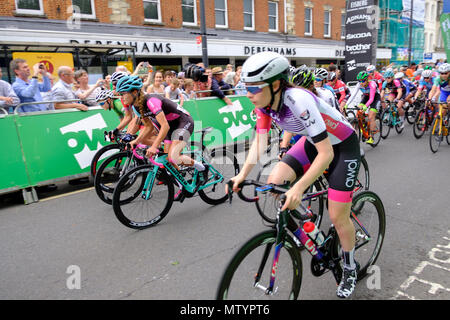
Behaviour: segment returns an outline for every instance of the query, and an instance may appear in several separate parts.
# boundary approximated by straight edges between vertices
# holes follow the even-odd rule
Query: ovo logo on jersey
[[[94,141],[93,136],[93,131],[97,129],[103,129],[107,127],[107,125],[100,113],[94,115],[60,128],[60,132],[66,137],[68,146],[78,152],[74,154],[74,156],[81,169],[83,169],[90,166],[92,158],[99,149],[103,147],[99,140]]]
[[[252,127],[251,123],[251,119],[249,115],[245,112],[239,100],[235,100],[232,105],[228,105],[219,109],[219,113],[223,116],[223,123],[230,126],[226,129],[233,140],[234,139],[242,134],[248,130]]]

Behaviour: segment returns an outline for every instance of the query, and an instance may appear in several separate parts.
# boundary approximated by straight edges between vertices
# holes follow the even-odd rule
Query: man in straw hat
[[[224,101],[227,105],[232,105],[232,103],[230,99],[226,97],[223,91],[223,90],[227,90],[232,89],[230,85],[224,82],[223,77],[224,79],[223,71],[221,67],[216,67],[212,69],[212,77],[211,88],[212,92],[211,94],[218,97]]]

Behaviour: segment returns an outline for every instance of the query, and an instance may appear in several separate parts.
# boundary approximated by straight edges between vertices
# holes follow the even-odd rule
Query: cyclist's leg
[[[349,297],[352,293],[355,287],[357,275],[357,264],[354,259],[355,245],[355,228],[350,217],[350,213],[352,202],[353,188],[357,178],[361,160],[359,148],[359,142],[355,133],[352,136],[340,144],[333,147],[335,156],[330,166],[328,180],[329,184],[328,197],[328,209],[331,221],[335,227],[339,237],[343,253],[344,271],[342,279],[338,287],[337,292],[338,297],[343,298]]]

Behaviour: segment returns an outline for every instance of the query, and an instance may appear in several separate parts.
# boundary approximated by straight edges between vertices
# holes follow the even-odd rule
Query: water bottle
[[[317,227],[313,222],[307,222],[303,225],[303,229],[308,235],[316,244],[317,246],[321,246],[323,243],[325,239],[324,235]]]

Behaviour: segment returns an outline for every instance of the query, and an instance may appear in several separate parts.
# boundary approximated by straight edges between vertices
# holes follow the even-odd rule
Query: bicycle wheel
[[[148,200],[145,199],[146,181],[148,174],[154,169],[154,165],[142,165],[129,171],[119,180],[114,191],[112,202],[114,211],[116,216],[121,223],[130,228],[137,229],[144,229],[155,225],[161,221],[168,213],[173,203],[174,191],[173,183],[168,175],[163,171],[159,170],[154,182],[150,196]]]
[[[403,131],[404,127],[404,124],[402,128],[401,125],[399,121],[400,121],[397,115],[397,122],[395,126],[395,129],[398,134],[399,134]]]
[[[376,114],[375,121],[375,131],[373,134],[372,132],[374,143],[370,145],[373,147],[376,147],[379,143],[381,139],[383,131],[382,133],[382,131],[383,129],[380,117],[377,115]]]
[[[361,164],[356,182],[355,183],[354,189],[354,193],[356,193],[364,191],[369,189],[370,183],[370,176],[369,167],[367,161],[365,157],[361,157]]]
[[[277,199],[269,192],[262,194],[257,192],[255,187],[254,196],[259,196],[259,200],[255,202],[258,212],[264,220],[272,224],[276,224],[277,210]],[[319,227],[322,220],[324,205],[326,200],[323,194],[303,202],[303,205],[311,210],[315,214],[315,218],[312,221]],[[280,161],[277,159],[273,159],[264,164],[263,166],[256,176],[256,181],[266,182],[275,165]],[[323,190],[322,187],[317,180],[313,185],[309,187],[305,193],[317,192]]]
[[[416,115],[416,108],[414,104],[409,104],[406,110],[405,111],[405,117],[408,123],[410,124],[414,124],[414,122]]]
[[[143,161],[136,158],[132,156],[132,153],[128,151],[123,151],[125,152],[120,152],[111,156],[102,162],[95,176],[94,183],[95,190],[100,199],[104,202],[108,204],[112,204],[112,197],[114,190],[115,186],[119,180],[127,171],[136,167],[144,163]]]
[[[429,139],[430,148],[433,153],[437,152],[442,141],[443,141],[443,137],[441,128],[440,123],[440,118],[436,117],[433,121],[431,126],[431,130],[430,134]],[[441,130],[441,134],[439,133]]]
[[[381,136],[384,140],[385,139],[389,136],[391,125],[390,113],[388,108],[386,108],[381,114],[381,116],[380,116],[382,128],[381,132]]]
[[[208,182],[216,180],[219,178],[215,170],[224,177],[222,181],[206,188],[198,191],[200,198],[208,204],[215,205],[225,202],[228,198],[228,195],[225,191],[226,182],[239,173],[239,165],[237,160],[233,153],[232,153],[225,148],[218,148],[211,151],[208,162],[211,164],[214,170],[210,167],[208,175]]]
[[[101,160],[121,151],[121,146],[118,144],[110,144],[103,147],[99,150],[96,153],[91,161],[90,171],[92,177],[94,180],[97,170],[101,164]]]
[[[228,299],[233,300],[250,300],[273,299],[292,300],[297,299],[300,290],[302,278],[302,262],[300,252],[298,247],[290,235],[286,235],[276,267],[276,276],[273,295],[267,295],[264,289],[255,286],[255,274],[262,276],[257,283],[263,286],[269,286],[269,280],[272,273],[273,261],[277,233],[274,229],[257,234],[241,247],[233,257],[226,268],[219,284],[216,299],[220,300],[224,300]]]
[[[367,274],[368,269],[375,263],[381,251],[384,238],[386,225],[385,216],[385,212],[383,204],[380,198],[373,191],[364,191],[356,195],[352,201],[352,212],[351,217],[355,227],[355,251],[354,258],[360,265],[360,270],[358,274],[358,281],[364,278]],[[338,254],[342,257],[342,250],[337,238],[335,242],[334,254]]]
[[[419,111],[416,116],[413,127],[413,133],[416,139],[420,139],[423,135],[425,132],[427,122],[427,118],[426,111],[423,109]]]

